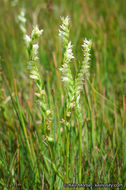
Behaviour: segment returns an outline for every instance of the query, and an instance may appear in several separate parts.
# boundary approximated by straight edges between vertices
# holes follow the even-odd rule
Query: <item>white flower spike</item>
[[[17,17],[17,21],[19,25],[20,29],[23,33],[24,34],[26,34],[26,23],[25,10],[23,9],[21,9],[21,11],[19,15]]]
[[[84,55],[84,59],[82,63],[80,71],[76,80],[75,81],[75,88],[77,93],[77,97],[79,95],[81,90],[82,90],[83,85],[83,81],[84,81],[86,82],[89,78],[89,74],[90,76],[89,72],[90,64],[89,66],[90,56],[90,52],[92,43],[91,40],[89,40],[85,39],[83,45],[82,44]]]
[[[59,36],[63,41],[64,47],[67,47],[69,40],[69,17],[67,16],[66,18],[62,17],[61,19],[62,21],[62,25],[60,25],[61,30],[60,28],[59,32]]]

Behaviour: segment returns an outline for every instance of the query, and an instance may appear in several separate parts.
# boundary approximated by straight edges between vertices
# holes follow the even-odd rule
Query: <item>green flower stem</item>
[[[82,167],[82,128],[81,121],[79,121],[79,183],[81,183]]]
[[[70,126],[68,122],[66,125],[66,134],[67,132],[66,137],[66,181],[68,184],[69,176],[69,138],[70,134],[69,136],[69,130]]]
[[[79,171],[78,182],[81,183],[82,173],[82,120],[81,113],[81,109],[79,105],[79,98],[77,98],[77,94],[75,94],[75,104],[76,114],[79,126]]]

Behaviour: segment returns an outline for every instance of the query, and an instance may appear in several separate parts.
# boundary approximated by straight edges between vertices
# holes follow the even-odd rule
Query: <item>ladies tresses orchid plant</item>
[[[72,51],[72,46],[70,41],[69,43],[69,17],[65,17],[67,18],[62,18],[62,25],[60,26],[61,30],[59,30],[59,38],[60,36],[63,42],[64,52],[64,56],[62,68],[60,68],[60,70],[62,73],[62,81],[63,81],[66,88],[66,92],[67,96],[66,99],[66,103],[64,113],[64,119],[66,123],[66,181],[68,182],[69,175],[68,170],[69,172],[69,138],[70,128],[70,124],[69,119],[70,121],[71,111],[72,107],[71,106],[74,99],[74,83],[70,67],[70,63],[71,61],[74,57]]]
[[[46,122],[46,118],[49,112],[49,110],[47,110],[45,91],[43,87],[43,84],[39,73],[38,64],[39,59],[38,55],[38,51],[39,47],[38,42],[37,42],[41,35],[43,31],[44,30],[39,30],[38,26],[35,26],[31,34],[31,36],[25,35],[24,39],[26,44],[29,56],[29,60],[27,64],[27,67],[30,73],[30,78],[33,79],[37,88],[36,92],[35,93],[36,96],[38,101],[38,105],[39,105],[42,118],[42,120],[43,132],[45,136],[47,135]],[[50,141],[51,138],[52,137],[48,137]]]
[[[89,63],[90,57],[91,41],[86,39],[84,40],[84,44],[82,45],[84,54],[84,58],[79,72],[75,81],[73,79],[70,67],[70,63],[71,61],[74,57],[72,51],[72,46],[70,41],[69,43],[69,17],[67,16],[66,18],[62,18],[62,25],[60,26],[59,35],[61,38],[63,42],[63,46],[65,50],[64,54],[64,58],[62,68],[60,68],[61,73],[62,71],[62,75],[61,77],[64,84],[67,90],[66,91],[66,105],[65,109],[64,120],[66,120],[66,134],[67,132],[66,139],[67,139],[66,144],[66,180],[68,183],[69,173],[68,175],[69,165],[69,131],[70,125],[69,120],[70,114],[68,115],[67,113],[71,113],[71,109],[70,107],[72,104],[72,107],[75,106],[76,114],[78,120],[79,126],[79,176],[78,180],[80,184],[81,182],[81,172],[82,168],[81,164],[82,160],[82,132],[81,125],[82,127],[81,111],[80,104],[79,106],[80,93],[82,89],[83,85],[83,81],[87,81],[89,77]]]

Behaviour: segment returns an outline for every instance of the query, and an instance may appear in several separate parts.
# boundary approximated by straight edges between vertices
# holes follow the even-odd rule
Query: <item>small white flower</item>
[[[33,40],[38,39],[42,33],[43,31],[44,30],[39,30],[38,26],[35,26],[32,32],[31,37]]]
[[[24,14],[23,10],[21,14],[17,16],[18,20],[22,23],[26,23],[25,12]]]
[[[36,76],[39,77],[39,75],[37,71],[35,70],[31,70],[31,74]]]
[[[36,80],[38,80],[38,77],[35,75],[30,75],[30,78]]]
[[[64,32],[61,30],[59,30],[59,37],[62,38],[64,37],[65,32]]]
[[[72,61],[70,60],[74,58],[74,56],[73,55],[71,42],[69,42],[65,55],[66,61],[68,62]]]
[[[39,48],[38,44],[33,44],[33,58],[34,60],[38,60],[38,48]]]
[[[85,51],[86,51],[88,56],[90,56],[89,52],[92,44],[92,41],[91,40],[87,40],[86,37],[82,46],[84,50]]]
[[[25,35],[24,39],[27,46],[28,48],[31,41],[31,38],[27,35]]]
[[[62,81],[69,81],[69,78],[67,77],[62,77]]]
[[[67,32],[69,32],[67,28],[66,29],[64,25],[65,31],[61,30],[59,30],[59,37],[63,39],[63,41],[66,37]],[[63,28],[63,27],[62,26],[62,28]]]
[[[36,56],[38,53],[38,48],[39,48],[38,44],[33,44],[33,51]]]
[[[60,71],[63,71],[63,68],[59,68]]]
[[[66,18],[62,17],[61,16],[62,24],[61,26],[60,24],[60,28],[65,31],[66,29],[67,27],[68,29],[69,24],[69,20],[70,20],[68,16]]]

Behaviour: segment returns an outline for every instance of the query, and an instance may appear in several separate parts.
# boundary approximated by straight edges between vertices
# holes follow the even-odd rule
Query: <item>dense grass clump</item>
[[[48,189],[52,190],[69,189],[69,187],[65,187],[65,183],[84,184],[89,184],[92,189],[96,189],[95,184],[121,184],[116,189],[126,189],[126,87],[125,83],[126,79],[126,59],[125,52],[126,48],[125,23],[125,9],[126,5],[123,0],[117,1],[85,1],[81,0],[75,1],[57,0],[53,1],[35,0],[30,1],[26,0],[21,1],[15,0],[4,0],[0,2],[0,77],[0,189],[5,190],[13,189],[36,190],[40,189],[44,190]]]

